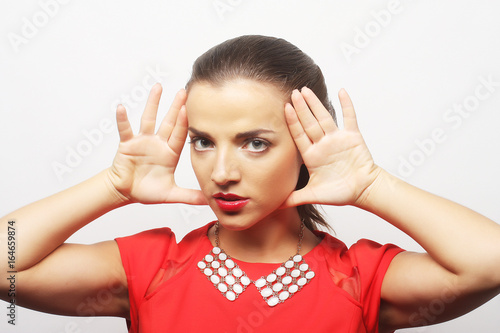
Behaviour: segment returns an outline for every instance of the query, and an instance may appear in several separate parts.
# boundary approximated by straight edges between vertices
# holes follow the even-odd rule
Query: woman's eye
[[[202,138],[195,138],[190,141],[190,144],[192,144],[195,150],[200,151],[202,151],[210,149],[212,146],[212,142],[211,144],[210,140]]]
[[[266,141],[259,139],[252,139],[246,144],[244,148],[245,148],[252,152],[262,152],[266,150],[269,146],[269,145]]]

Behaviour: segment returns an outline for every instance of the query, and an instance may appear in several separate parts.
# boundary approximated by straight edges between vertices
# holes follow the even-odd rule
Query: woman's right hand
[[[152,87],[141,119],[140,130],[135,136],[128,120],[125,108],[121,104],[117,108],[116,117],[120,140],[118,151],[108,174],[111,183],[125,203],[137,202],[146,204],[165,203],[182,203],[198,205],[207,203],[200,190],[188,189],[178,187],[175,182],[174,173],[187,136],[187,118],[184,104],[187,98],[185,90],[181,90],[177,93],[169,110],[156,133],[154,134],[158,107],[162,91],[162,86],[158,83]]]

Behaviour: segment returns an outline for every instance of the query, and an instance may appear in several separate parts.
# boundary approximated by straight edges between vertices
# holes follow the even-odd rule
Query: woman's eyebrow
[[[256,137],[262,134],[269,133],[273,134],[276,132],[275,131],[267,129],[255,129],[257,130],[252,130],[239,133],[236,136],[237,139],[252,137]],[[200,130],[198,130],[192,127],[188,127],[188,130],[193,133],[197,136],[206,137],[208,138],[211,137],[210,134]]]
[[[189,131],[193,133],[197,136],[205,137],[209,137],[211,136],[207,133],[196,129],[192,127],[188,127],[188,131]]]
[[[236,136],[237,139],[244,138],[252,137],[256,137],[262,134],[269,133],[274,134],[275,132],[275,131],[267,129],[255,129],[257,130],[252,130],[244,132],[238,133]]]

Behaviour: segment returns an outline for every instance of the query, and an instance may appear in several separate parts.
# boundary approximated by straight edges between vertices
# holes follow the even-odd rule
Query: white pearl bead
[[[230,285],[233,285],[236,281],[234,277],[235,276],[229,275],[225,277],[225,282]]]
[[[214,254],[218,254],[221,253],[221,249],[218,247],[214,247],[212,250],[212,251]]]
[[[266,285],[266,280],[263,278],[258,279],[255,283],[255,285],[257,288],[261,288]]]
[[[214,257],[212,255],[208,254],[205,256],[205,260],[208,262],[212,262],[214,259]]]
[[[307,283],[307,279],[303,277],[301,278],[297,281],[297,285],[302,287],[303,286]]]
[[[227,275],[228,274],[227,269],[223,268],[225,267],[220,267],[218,270],[218,274],[223,277]]]
[[[204,270],[204,274],[207,276],[211,276],[213,273],[213,271],[209,268],[205,268]]]
[[[202,269],[206,268],[206,266],[205,262],[201,261],[198,262],[198,266],[201,270]]]
[[[260,292],[263,297],[268,297],[272,295],[273,293],[272,289],[268,287],[260,291]]]
[[[233,284],[233,288],[232,286],[234,292],[238,294],[242,293],[243,291],[243,287],[239,284],[235,284],[234,286]]]
[[[227,285],[223,283],[219,283],[218,286],[217,285],[219,291],[223,293],[225,293],[228,289]]]
[[[216,269],[220,267],[220,263],[217,261],[213,261],[211,264],[212,268],[215,268]]]
[[[294,256],[293,259],[294,262],[298,262],[302,261],[302,256],[298,254]]]
[[[301,271],[307,271],[309,267],[308,264],[304,263],[300,265],[299,268]]]
[[[246,286],[250,284],[251,283],[250,279],[246,276],[242,276],[240,279],[240,282],[244,285]]]
[[[286,268],[290,268],[294,267],[294,262],[290,260],[286,262],[285,261],[285,266]]]
[[[288,290],[290,293],[294,293],[297,292],[298,288],[298,286],[294,284],[295,285],[291,285],[288,289]]]
[[[267,302],[269,306],[273,307],[274,306],[278,304],[279,302],[279,301],[278,297],[271,297]]]
[[[220,277],[217,275],[212,275],[210,278],[211,282],[215,284],[218,284],[220,281]]]
[[[225,266],[229,268],[230,268],[230,269],[235,267],[235,264],[233,260],[229,259],[228,258],[225,262]]]
[[[310,272],[307,272],[305,276],[306,276],[307,279],[312,279],[315,275],[316,274],[312,271],[308,271]]]
[[[243,287],[239,284],[234,284],[232,287],[233,291],[238,294],[242,293],[243,291]]]
[[[283,301],[287,299],[289,296],[290,295],[289,292],[285,291],[282,291],[279,295],[279,299]]]
[[[224,261],[225,260],[227,259],[227,255],[224,253],[220,253],[219,258],[219,259]]]
[[[235,268],[232,270],[232,274],[237,277],[241,277],[243,274],[242,270],[239,268]]]
[[[292,277],[288,276],[286,276],[282,279],[282,283],[285,285],[287,285],[291,283],[292,281]]]
[[[280,267],[276,270],[276,274],[279,276],[281,276],[285,274],[286,272],[286,268],[282,266]]]
[[[226,294],[226,298],[231,301],[234,301],[236,298],[236,294],[232,291],[228,291]]]
[[[291,276],[295,278],[299,276],[300,276],[300,270],[296,269],[291,272]]]
[[[272,283],[272,282],[276,281],[277,277],[277,275],[273,273],[268,275],[266,281],[267,279],[267,281]]]
[[[283,286],[283,284],[278,282],[279,283],[274,284],[272,288],[275,292],[278,292],[282,290]]]

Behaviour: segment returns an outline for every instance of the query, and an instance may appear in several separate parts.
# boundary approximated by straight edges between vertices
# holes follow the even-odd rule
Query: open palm
[[[290,132],[299,150],[310,175],[309,183],[302,189],[291,193],[285,204],[290,207],[308,203],[338,205],[355,205],[361,198],[366,189],[373,183],[380,171],[375,164],[358,128],[354,109],[350,98],[343,88],[339,93],[339,98],[341,103],[344,123],[344,129],[338,128],[332,117],[320,101],[309,88],[303,88],[300,93],[297,89],[292,94],[292,104],[287,104],[285,108],[286,116]]]
[[[117,122],[120,139],[119,147],[112,166],[109,170],[109,175],[111,182],[120,195],[130,202],[151,203],[172,203],[207,204],[200,190],[179,188],[175,183],[174,174],[187,134],[187,118],[184,104],[186,100],[186,92],[182,90],[178,92],[167,114],[160,125],[158,131],[154,134],[158,107],[162,91],[161,85],[157,84],[152,87],[141,121],[139,134],[134,135],[123,106],[117,107]]]

